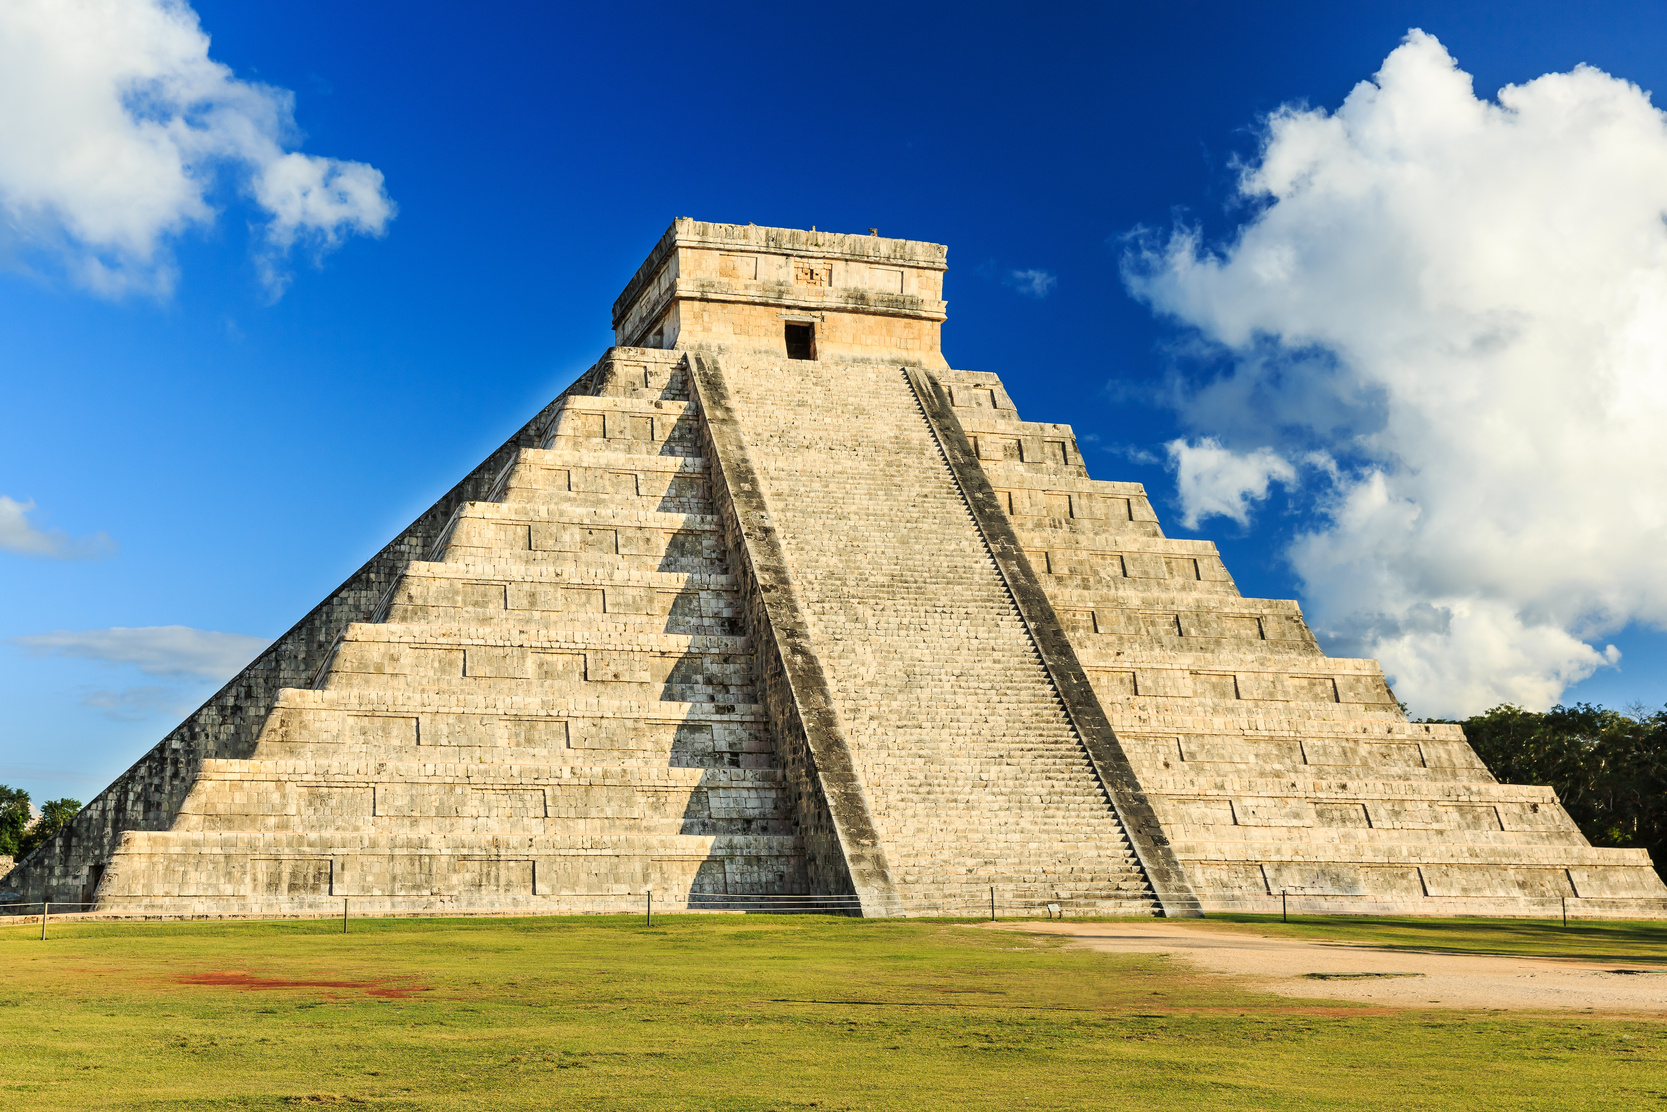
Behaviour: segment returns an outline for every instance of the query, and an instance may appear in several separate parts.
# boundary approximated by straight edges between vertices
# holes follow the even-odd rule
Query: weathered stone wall
[[[941,324],[946,314],[941,290],[946,251],[941,245],[883,238],[796,230],[702,223],[681,218],[673,224],[614,305],[615,342],[626,345],[786,357],[784,327],[789,321],[813,326],[819,359],[873,359],[944,368],[940,347]]]
[[[934,367],[946,366],[940,351],[941,323],[934,321],[817,308],[795,312],[784,311],[775,306],[759,306],[689,298],[674,303],[662,318],[664,346],[723,354],[762,355],[786,359],[785,324],[791,321],[813,324],[814,330],[817,359]]]

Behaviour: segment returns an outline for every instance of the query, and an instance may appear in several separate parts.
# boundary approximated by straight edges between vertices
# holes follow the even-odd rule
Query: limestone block
[[[1094,631],[1101,634],[1128,636],[1144,636],[1147,632],[1147,626],[1144,615],[1139,611],[1098,607],[1093,610]]]
[[[1578,828],[1562,807],[1550,801],[1540,802],[1531,801],[1515,802],[1502,801],[1494,804],[1494,808],[1503,829],[1510,831],[1536,831],[1566,833],[1578,833]]]
[[[1138,696],[1173,697],[1186,698],[1195,696],[1191,673],[1178,669],[1137,669],[1134,674],[1134,694]]]
[[[1228,863],[1199,863],[1191,866],[1189,872],[1200,895],[1219,906],[1224,902],[1230,909],[1234,902],[1247,896],[1270,896],[1268,880],[1260,864]]]
[[[534,749],[561,749],[569,746],[571,724],[567,719],[542,717],[503,717],[496,720],[496,728],[491,735],[496,742],[507,747]]]
[[[1046,574],[1103,577],[1120,577],[1124,574],[1121,559],[1117,554],[1108,554],[1062,551],[1047,551],[1044,557]]]
[[[420,743],[419,717],[410,715],[364,714],[344,714],[342,724],[345,728],[339,736],[344,744],[371,746],[413,746]]]
[[[529,679],[532,671],[531,654],[526,648],[505,646],[470,646],[464,650],[464,674],[468,676],[509,679]]]
[[[1305,739],[1301,745],[1308,764],[1369,768],[1388,766],[1422,767],[1422,754],[1419,744],[1409,742],[1361,741],[1334,739]]]
[[[1292,675],[1287,678],[1287,688],[1291,700],[1298,702],[1320,702],[1335,703],[1340,701],[1335,680],[1329,676],[1308,676]]]
[[[1250,615],[1197,612],[1185,612],[1178,616],[1184,635],[1194,637],[1236,638],[1246,640],[1261,640],[1260,623],[1257,617]]]
[[[1184,759],[1190,763],[1207,763],[1242,764],[1262,766],[1291,766],[1304,764],[1301,742],[1290,739],[1255,739],[1231,735],[1189,735],[1179,739],[1178,744]]]
[[[1132,670],[1125,670],[1090,668],[1086,670],[1092,685],[1102,700],[1109,701],[1127,697],[1132,698],[1136,693],[1136,676]]]
[[[253,895],[281,900],[333,894],[332,883],[333,861],[328,858],[255,857],[249,860],[249,885]]]
[[[1432,864],[1419,867],[1426,893],[1431,896],[1520,898],[1524,897],[1557,898],[1576,895],[1567,870],[1547,868],[1538,869],[1503,867],[1492,865]]]
[[[1649,867],[1586,866],[1571,866],[1565,871],[1574,895],[1581,898],[1609,899],[1630,897],[1645,899],[1660,899],[1660,877]]]
[[[1311,804],[1303,800],[1264,798],[1237,798],[1230,801],[1234,821],[1233,825],[1263,827],[1310,827],[1316,824]]]
[[[1281,674],[1251,671],[1241,669],[1235,673],[1237,689],[1241,699],[1280,702],[1291,700],[1292,695],[1288,686],[1288,678]]]
[[[1270,615],[1261,619],[1265,638],[1270,641],[1289,640],[1307,640],[1311,637],[1300,618],[1292,616]]]
[[[1352,802],[1314,802],[1315,825],[1325,828],[1348,829],[1364,829],[1373,828],[1367,807],[1364,803]]]
[[[1235,676],[1229,672],[1225,674],[1193,672],[1191,676],[1193,693],[1195,697],[1217,700],[1233,700],[1238,698],[1238,691]]]
[[[1491,780],[1491,775],[1487,774],[1485,766],[1466,742],[1457,741],[1426,740],[1419,743],[1424,763],[1432,767],[1443,767],[1473,770]]]
[[[1156,805],[1161,818],[1167,823],[1201,825],[1232,826],[1237,825],[1234,806],[1231,800],[1220,798],[1183,798],[1160,796]]]
[[[1143,552],[1125,552],[1122,558],[1125,573],[1129,578],[1140,579],[1169,579],[1169,569],[1162,556]]]

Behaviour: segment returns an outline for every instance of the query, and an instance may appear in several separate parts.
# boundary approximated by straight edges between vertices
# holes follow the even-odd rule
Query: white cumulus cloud
[[[1138,241],[1124,260],[1129,289],[1228,354],[1233,368],[1191,392],[1182,407],[1198,431],[1218,434],[1254,474],[1259,453],[1326,452],[1338,467],[1318,480],[1319,525],[1291,546],[1313,622],[1337,649],[1379,657],[1416,712],[1464,715],[1505,699],[1540,708],[1617,655],[1601,638],[1631,621],[1667,627],[1667,481],[1667,118],[1637,86],[1587,66],[1506,87],[1487,101],[1436,39],[1416,30],[1334,111],[1286,106],[1269,117],[1262,150],[1238,183],[1255,212],[1230,243],[1212,249],[1192,227]]]
[[[14,262],[47,254],[61,258],[79,283],[111,296],[134,290],[166,292],[175,278],[167,240],[215,218],[214,192],[221,181],[231,185],[263,213],[257,261],[274,294],[286,280],[283,259],[297,243],[323,252],[349,233],[380,235],[395,212],[378,171],[369,165],[299,153],[292,115],[293,95],[286,91],[237,79],[229,68],[209,57],[209,41],[192,9],[180,0],[3,0],[0,11],[0,237]]]
[[[176,625],[155,627],[115,628],[75,631],[62,630],[13,638],[13,642],[35,656],[53,655],[96,660],[112,664],[131,665],[150,675],[199,677],[221,682],[236,674],[272,642],[268,639],[244,635],[207,631]]]
[[[73,538],[63,531],[38,529],[27,517],[36,509],[34,501],[18,501],[0,494],[0,550],[26,555],[65,559],[86,559],[102,557],[114,553],[115,545],[103,532],[86,537]]]
[[[1189,528],[1196,528],[1202,519],[1211,516],[1224,516],[1246,525],[1252,503],[1266,499],[1270,480],[1292,483],[1296,478],[1296,469],[1267,446],[1248,453],[1237,453],[1225,448],[1215,438],[1205,437],[1197,445],[1180,438],[1166,445],[1172,468],[1176,471],[1183,512],[1183,523]]]

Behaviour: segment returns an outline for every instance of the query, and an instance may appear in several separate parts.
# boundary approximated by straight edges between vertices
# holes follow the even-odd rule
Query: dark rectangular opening
[[[785,336],[787,356],[791,359],[815,360],[814,325],[810,324],[786,323],[785,328]]]

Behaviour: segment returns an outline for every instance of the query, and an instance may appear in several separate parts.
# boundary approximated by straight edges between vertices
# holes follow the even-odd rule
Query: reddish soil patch
[[[412,998],[418,993],[432,991],[426,986],[390,983],[385,981],[313,980],[297,980],[261,977],[242,971],[222,971],[187,975],[177,978],[177,983],[204,986],[237,988],[249,990],[290,989],[358,989],[371,996],[400,999]]]

